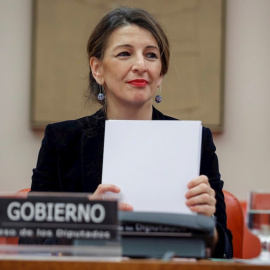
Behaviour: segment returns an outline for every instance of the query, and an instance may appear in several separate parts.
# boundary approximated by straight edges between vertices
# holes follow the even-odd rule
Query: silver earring
[[[99,85],[100,92],[97,97],[99,101],[103,101],[105,98],[103,85]]]
[[[161,91],[161,87],[160,85],[157,89],[157,94],[155,98],[156,103],[160,103],[162,100]]]

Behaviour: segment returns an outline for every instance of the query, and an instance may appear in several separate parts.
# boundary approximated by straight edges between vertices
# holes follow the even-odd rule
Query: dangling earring
[[[155,98],[156,103],[160,103],[162,100],[161,91],[161,87],[160,85],[157,89],[157,94]]]
[[[104,90],[103,85],[99,85],[100,91],[100,92],[97,97],[99,101],[103,101],[105,98],[105,96],[103,92],[104,92]]]

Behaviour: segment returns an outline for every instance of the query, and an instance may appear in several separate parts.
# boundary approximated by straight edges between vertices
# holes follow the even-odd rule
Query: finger
[[[188,183],[188,188],[190,189],[202,183],[209,184],[209,182],[208,177],[204,175],[200,175],[200,176],[193,179]]]
[[[186,203],[187,206],[191,206],[207,204],[207,205],[214,206],[216,205],[216,201],[215,197],[208,194],[208,193],[204,193],[197,196],[192,197],[187,200]]]
[[[204,215],[209,216],[213,215],[216,211],[216,208],[213,206],[205,205],[206,204],[202,205],[198,205],[192,206],[189,207],[192,212],[196,212],[196,213]]]
[[[129,204],[121,202],[119,202],[118,207],[119,210],[124,211],[133,211],[133,206],[132,206]]]
[[[192,197],[197,196],[204,193],[210,194],[209,195],[214,197],[215,196],[215,192],[210,186],[208,183],[200,183],[200,184],[194,187],[189,189],[186,193],[185,195],[187,199],[191,198]]]
[[[114,185],[110,184],[100,184],[97,188],[95,192],[94,191],[94,195],[101,195],[106,192],[110,192],[109,191],[114,193],[118,193],[120,192],[120,188]]]

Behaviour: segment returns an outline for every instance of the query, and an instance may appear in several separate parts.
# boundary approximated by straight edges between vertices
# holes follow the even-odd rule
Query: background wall
[[[270,0],[227,0],[227,18],[225,64],[225,111],[224,116],[225,124],[223,133],[214,137],[220,162],[220,170],[225,183],[225,188],[235,194],[241,199],[246,199],[248,191],[252,189],[270,189],[268,169],[270,165],[270,67]],[[32,132],[29,124],[31,65],[31,0],[0,0],[0,122],[0,191],[15,191],[30,186],[32,170],[35,166],[38,152],[43,134]]]
[[[31,6],[31,0],[0,0],[0,98],[0,191],[16,191],[22,188],[30,186],[31,180],[31,169],[35,166],[40,143],[41,137],[30,129],[30,120],[30,91],[31,69],[31,21],[32,17]]]
[[[269,119],[270,115],[270,33],[269,29],[270,21],[270,0],[227,0],[227,21],[225,63],[225,109],[224,121],[225,119],[224,132],[220,135],[215,137],[215,141],[220,162],[220,171],[225,182],[226,180],[225,188],[235,194],[241,199],[246,199],[248,191],[252,189],[261,189],[270,191],[270,177],[269,173],[270,161],[270,123]]]

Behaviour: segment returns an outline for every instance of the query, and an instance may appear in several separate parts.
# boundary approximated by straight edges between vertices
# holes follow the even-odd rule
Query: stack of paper
[[[202,127],[200,121],[174,121],[170,120],[164,121],[137,121],[115,120],[106,120],[105,135],[102,183],[108,183],[117,185],[121,190],[121,201],[131,204],[135,211],[169,212],[174,213],[192,213],[185,204],[185,194],[187,190],[187,183],[192,179],[198,176],[200,168],[201,138]]]

